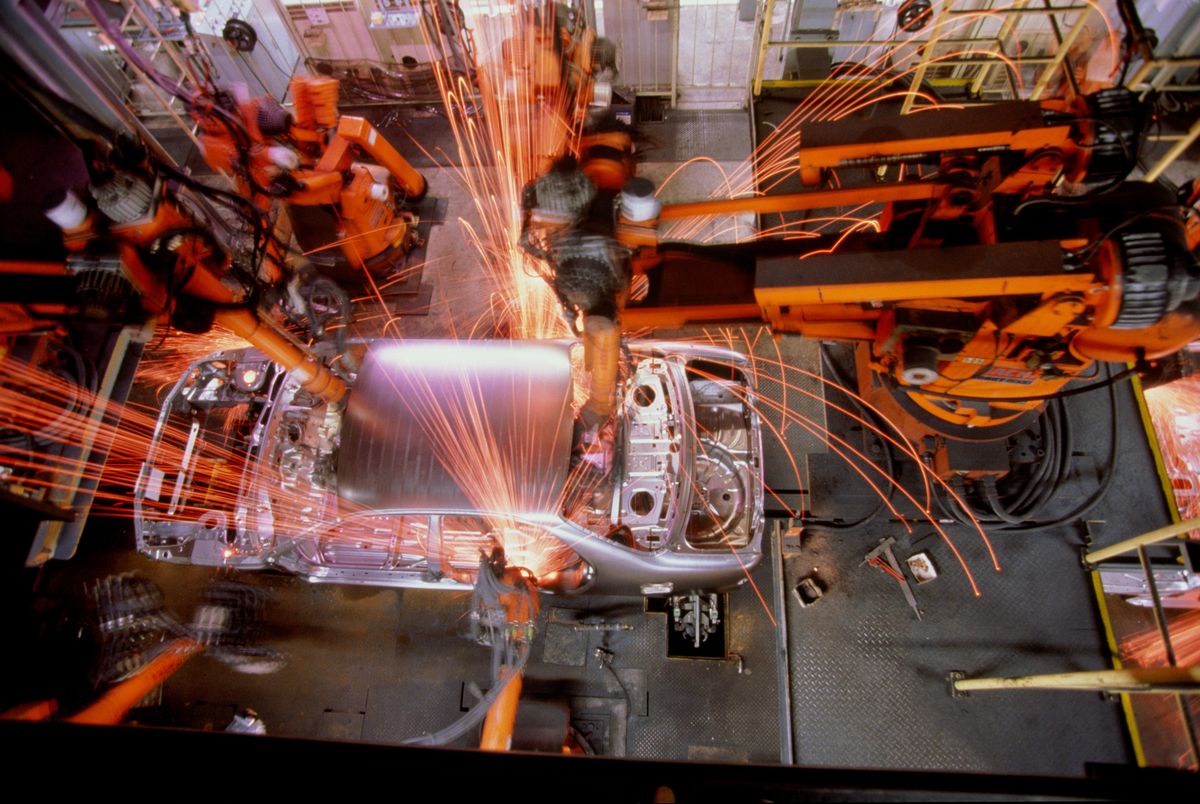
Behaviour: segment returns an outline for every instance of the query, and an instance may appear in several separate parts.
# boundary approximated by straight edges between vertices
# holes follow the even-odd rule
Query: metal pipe
[[[1143,61],[1135,72],[1127,81],[1125,86],[1130,89],[1134,89],[1145,80],[1151,71],[1157,68],[1171,68],[1162,70],[1149,83],[1146,92],[1152,89],[1164,89],[1165,81],[1179,68],[1200,66],[1200,58],[1192,57],[1164,57]],[[1179,85],[1166,88],[1170,91],[1194,91],[1200,88],[1193,85]]]
[[[1006,57],[989,55],[985,53],[978,54],[955,59],[937,59],[937,66],[981,64],[994,64],[1007,61]],[[1032,57],[1021,59],[1021,65],[1046,64],[1056,64],[1057,60],[1052,57]]]
[[[1063,65],[1064,72],[1074,91],[1078,95],[1078,88],[1071,63],[1068,57],[1069,51],[1084,29],[1089,17],[1081,14],[1064,39],[1060,36],[1055,18],[1051,17],[1056,37],[1060,43],[1053,59],[1053,66],[1049,67],[1043,71],[1030,95],[1030,100],[1038,100],[1047,87],[1057,70],[1059,65]]]
[[[1156,67],[1160,66],[1159,60],[1151,60],[1142,63],[1126,83],[1125,86],[1131,89],[1137,86],[1145,77],[1150,71]]]
[[[1012,34],[1021,17],[1012,15],[1005,18],[996,36],[995,41],[1001,53],[1006,53],[1006,41]],[[971,85],[970,96],[979,96],[983,86],[991,72],[993,64],[987,64],[979,71]],[[1011,7],[1017,9],[1023,9],[1029,0],[1020,0]]]
[[[761,92],[764,61],[770,39],[772,18],[774,10],[775,0],[766,0],[766,5],[763,14],[760,42],[756,59],[756,69],[753,87],[753,96],[757,97]]]
[[[774,589],[774,602],[778,623],[776,635],[777,675],[779,694],[779,713],[781,733],[780,746],[780,762],[784,765],[794,764],[794,737],[791,707],[791,683],[787,617],[786,593],[784,587],[783,527],[782,521],[776,520],[771,532],[772,574]]]
[[[949,0],[946,0],[934,21],[931,29],[930,40],[922,49],[921,58],[911,80],[909,90],[906,94],[901,107],[901,114],[907,114],[912,110],[933,56],[937,39],[934,33],[941,30],[947,15],[951,12]]]
[[[669,11],[670,23],[671,48],[670,59],[671,63],[670,72],[670,108],[675,108],[677,100],[678,67],[679,49],[679,0],[673,0]]]
[[[848,86],[876,82],[876,77],[847,77],[832,79],[768,79],[763,81],[763,86],[767,88],[811,88],[828,85],[839,86]],[[966,79],[944,78],[935,78],[926,80],[927,85],[938,87],[963,87],[968,83]],[[955,106],[973,106],[988,105],[993,102],[959,100],[955,102]]]
[[[1050,7],[1047,2],[1047,8],[1023,8],[1011,7],[990,9],[985,13],[1003,15],[1042,14],[1051,15],[1061,13],[1084,12],[1090,11],[1092,7],[1085,5],[1079,5],[1056,7]],[[954,15],[979,14],[979,9],[955,9],[947,12]]]
[[[1200,57],[1166,57],[1153,60],[1150,64],[1157,65],[1175,67],[1193,67],[1200,66]]]
[[[796,16],[796,0],[787,0],[784,19],[783,33],[786,38],[792,35],[793,24]],[[803,6],[803,0],[800,0],[802,8]],[[759,8],[758,4],[756,2],[756,8]]]
[[[1200,667],[1184,668],[1128,668],[1117,670],[1102,670],[997,678],[952,679],[953,692],[966,692],[1021,689],[1100,691],[1114,693],[1153,694],[1192,693],[1200,691]]]
[[[1148,141],[1161,142],[1175,142],[1183,139],[1188,135],[1184,134],[1170,134],[1156,133],[1144,135],[1144,139]],[[1195,89],[1200,92],[1200,86]]]
[[[1145,577],[1147,586],[1153,602],[1152,611],[1156,627],[1163,642],[1166,654],[1167,662],[1170,666],[1177,666],[1176,655],[1171,641],[1161,600],[1153,570],[1144,546],[1137,546],[1137,552],[1139,561]]]
[[[586,622],[571,621],[552,618],[548,620],[548,624],[564,626],[578,632],[609,632],[630,631],[634,630],[634,626],[628,623]]]
[[[1180,694],[1175,694],[1175,701],[1179,712],[1193,761],[1200,761],[1200,745],[1197,741],[1195,724],[1188,701]]]
[[[827,49],[835,47],[895,47],[897,42],[889,40],[847,40],[835,39],[831,40],[772,41],[767,43],[767,47],[787,49],[793,48],[808,49]],[[988,41],[988,38],[939,38],[936,44],[976,44],[982,41]]]
[[[1186,39],[1176,48],[1176,53],[1195,55],[1200,47],[1200,27],[1193,27]],[[1161,90],[1175,73],[1176,65],[1168,64],[1169,69],[1162,69],[1150,82],[1151,89]]]
[[[1146,546],[1184,535],[1193,530],[1200,529],[1200,517],[1196,517],[1156,529],[1106,547],[1091,551],[1085,554],[1084,560],[1087,565],[1093,567],[1106,560],[1136,549],[1140,546]],[[1200,136],[1200,121],[1194,126]]]
[[[1200,92],[1200,85],[1194,84],[1188,84],[1186,85],[1171,85],[1163,88],[1159,91],[1167,93],[1181,93]]]

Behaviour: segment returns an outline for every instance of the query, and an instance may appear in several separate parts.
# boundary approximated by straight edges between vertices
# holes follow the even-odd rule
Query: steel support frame
[[[1047,64],[1029,98],[1036,99],[1044,93],[1060,67],[1064,68],[1074,87],[1074,79],[1068,53],[1085,27],[1090,6],[1076,4],[1056,6],[1045,0],[1041,7],[1028,7],[1029,0],[1020,0],[1011,7],[986,9],[986,13],[1004,16],[1004,22],[996,35],[973,38],[933,38],[926,44],[914,72],[910,92],[902,104],[902,114],[912,112],[918,90],[923,83],[926,74],[935,61],[933,52],[938,44],[968,45],[995,45],[1001,54],[980,53],[977,58],[935,62],[965,66],[978,64],[982,67],[971,85],[971,92],[978,94],[995,64],[1006,62],[1004,55],[1005,42],[1013,33],[1020,18],[1026,15],[1047,15],[1052,21],[1058,46],[1052,56],[1021,60],[1024,64]],[[893,43],[888,41],[831,39],[822,41],[775,41],[771,39],[771,21],[776,0],[765,0],[761,7],[761,25],[751,93],[753,97],[760,96],[764,84],[763,73],[767,53],[774,49],[825,49],[842,46],[859,47],[886,46]],[[936,31],[954,16],[981,13],[979,9],[952,8],[952,0],[946,0],[928,29]],[[1066,13],[1080,14],[1065,37],[1059,31],[1056,15]],[[1017,91],[1014,85],[1012,90],[1015,97]]]

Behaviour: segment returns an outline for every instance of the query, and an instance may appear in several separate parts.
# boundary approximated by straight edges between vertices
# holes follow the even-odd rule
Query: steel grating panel
[[[639,131],[649,139],[644,155],[652,161],[685,162],[697,156],[704,156],[717,161],[742,162],[751,151],[749,115],[745,111],[683,110],[668,110],[665,121],[639,124]]]
[[[663,616],[647,617],[655,632],[638,637],[641,651],[652,651],[648,658],[655,663],[648,667],[649,718],[631,720],[629,732],[629,756],[645,758],[700,759],[778,763],[780,730],[777,705],[776,638],[774,626],[753,588],[748,585],[729,595],[728,618],[730,655],[741,655],[745,672],[739,674],[736,660],[665,659],[667,619]],[[768,554],[750,576],[766,601],[773,600],[768,540],[764,539]]]
[[[362,717],[361,738],[369,742],[396,744],[420,735],[433,733],[449,725],[461,716],[463,681],[451,679],[407,679],[402,683],[372,686],[368,692],[365,713]],[[451,743],[449,747],[468,748],[477,745],[477,734],[471,733]]]
[[[932,586],[914,590],[926,617],[919,623],[905,603],[897,584],[878,570],[858,564],[864,554],[887,529],[875,528],[859,540],[847,537],[829,547],[841,570],[817,605],[803,610],[789,599],[792,630],[790,653],[797,764],[1081,775],[1085,761],[1124,761],[1119,708],[1088,695],[1030,692],[1016,700],[1012,694],[955,699],[947,693],[945,673],[957,669],[973,675],[1011,675],[1106,666],[1101,636],[1091,621],[1089,591],[1071,545],[1061,544],[1055,560],[1047,561],[1044,550],[1020,558],[1008,554],[1004,578],[980,577],[984,597],[974,600],[958,569],[950,565],[945,551],[933,551],[944,573]],[[787,562],[786,578],[790,586],[813,571],[807,555]],[[1068,612],[1072,622],[1063,628],[1048,612]],[[896,553],[902,559],[913,550],[901,539]],[[1075,584],[1064,583],[1061,574],[1073,568]],[[981,550],[965,551],[978,563]]]

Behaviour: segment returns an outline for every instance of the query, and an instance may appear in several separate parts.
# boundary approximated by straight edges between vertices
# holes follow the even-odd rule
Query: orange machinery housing
[[[296,234],[306,252],[337,244],[351,269],[365,269],[374,274],[387,274],[397,254],[406,253],[417,241],[417,220],[410,207],[425,198],[427,182],[366,119],[338,113],[339,82],[334,78],[295,76],[290,84],[295,112],[289,115],[270,99],[221,100],[235,107],[240,126],[231,126],[225,116],[213,109],[214,98],[198,112],[206,161],[215,170],[235,174],[242,194],[266,211],[273,197],[284,200],[296,221]],[[317,215],[306,215],[302,208],[315,208]]]
[[[152,170],[144,166],[144,176],[115,172],[113,182],[121,188],[115,202],[85,204],[76,198],[77,218],[63,224],[64,245],[72,256],[65,264],[9,264],[4,271],[67,274],[74,258],[86,263],[114,254],[119,258],[119,270],[138,294],[142,311],[151,316],[163,316],[182,329],[205,331],[215,322],[258,348],[272,360],[303,375],[305,389],[331,402],[339,401],[346,393],[345,383],[254,305],[252,289],[253,279],[233,270],[231,256],[209,231],[198,226],[193,216],[185,213],[174,191],[165,183],[154,179]]]
[[[767,321],[774,331],[859,343],[860,389],[892,413],[905,412],[913,434],[932,431],[967,439],[996,438],[1023,425],[1046,398],[1075,380],[1098,376],[1096,361],[1147,361],[1173,354],[1200,335],[1200,272],[1188,251],[1180,209],[1168,192],[1154,185],[1121,182],[1134,164],[1141,124],[1139,104],[1125,90],[1109,90],[1074,101],[1016,102],[966,109],[936,109],[915,115],[804,125],[796,161],[806,182],[823,183],[833,169],[900,167],[901,180],[847,188],[663,206],[658,216],[637,221],[619,214],[615,237],[632,251],[633,270],[649,279],[649,292],[621,313],[626,329],[710,321]],[[728,246],[702,246],[660,240],[661,222],[742,212],[781,214],[883,202],[877,230],[795,240],[760,240]],[[1066,181],[1099,191],[1073,197],[1050,194]],[[910,174],[915,165],[934,167],[927,179]]]

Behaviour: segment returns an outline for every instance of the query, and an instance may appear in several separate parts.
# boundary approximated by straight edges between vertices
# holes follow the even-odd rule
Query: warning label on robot
[[[1025,385],[1032,385],[1037,379],[1036,372],[1026,369],[995,367],[978,376],[976,379]]]

